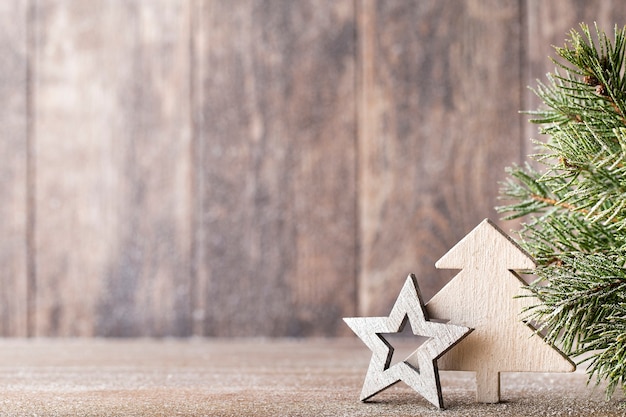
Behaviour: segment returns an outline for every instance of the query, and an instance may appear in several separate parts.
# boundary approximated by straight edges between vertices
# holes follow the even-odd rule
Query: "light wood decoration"
[[[443,409],[443,401],[436,360],[472,331],[466,327],[429,321],[424,307],[415,276],[409,275],[388,317],[343,318],[354,333],[373,351],[360,398],[362,402],[400,381],[403,381],[435,406]],[[394,351],[393,347],[381,334],[386,333],[397,333],[402,331],[408,320],[414,335],[430,337],[409,356],[415,360],[410,363],[406,360],[390,366],[391,359]]]
[[[477,401],[487,403],[500,402],[500,372],[572,372],[576,367],[562,352],[545,342],[532,327],[520,320],[523,308],[538,303],[537,299],[530,297],[515,298],[522,295],[529,296],[529,292],[524,290],[525,283],[512,269],[534,269],[534,260],[493,223],[487,218],[444,255],[436,264],[436,268],[461,270],[450,282],[429,301],[426,307],[430,316],[451,321],[475,329],[473,333],[459,344],[439,361],[440,370],[476,371]]]

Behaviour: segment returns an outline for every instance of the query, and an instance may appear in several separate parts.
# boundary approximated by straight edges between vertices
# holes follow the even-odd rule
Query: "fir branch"
[[[520,244],[537,260],[536,281],[529,286],[530,295],[536,297],[539,303],[525,311],[526,319],[540,324],[549,342],[559,346],[568,354],[579,357],[585,354],[590,379],[607,382],[607,396],[619,387],[626,391],[626,64],[626,28],[615,27],[613,41],[596,27],[595,41],[588,26],[581,24],[579,31],[572,30],[564,47],[555,48],[557,71],[548,75],[546,83],[539,82],[534,91],[544,103],[544,107],[529,113],[548,140],[536,143],[538,147],[534,165],[514,166],[507,170],[509,179],[503,184],[501,195],[511,203],[497,209],[509,218],[524,218],[520,232]]]
[[[586,215],[589,211],[585,209],[578,208],[566,202],[557,201],[557,200],[550,198],[539,196],[540,195],[531,194],[530,197],[535,200],[539,202],[544,203],[549,206],[562,207],[568,210],[575,212],[580,212]]]

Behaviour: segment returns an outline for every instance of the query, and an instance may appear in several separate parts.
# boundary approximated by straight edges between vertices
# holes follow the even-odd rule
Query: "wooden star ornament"
[[[470,328],[446,323],[429,321],[415,276],[411,274],[407,279],[388,317],[343,318],[352,331],[372,350],[372,355],[360,397],[362,402],[400,381],[404,382],[435,406],[443,409],[443,401],[437,365],[437,360],[472,331]],[[390,365],[393,354],[393,346],[384,338],[383,333],[400,333],[408,321],[414,335],[429,338],[409,356],[417,360],[416,366],[405,361]]]

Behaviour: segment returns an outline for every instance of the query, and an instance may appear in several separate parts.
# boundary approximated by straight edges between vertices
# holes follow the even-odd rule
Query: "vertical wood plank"
[[[191,171],[189,104],[189,3],[172,0],[144,1],[103,1],[56,0],[37,3],[36,122],[37,189],[36,240],[37,296],[36,334],[40,336],[136,336],[187,335],[191,333],[190,306],[190,251]]]
[[[197,2],[199,34],[195,39],[198,61],[195,88],[200,109],[196,122],[201,163],[197,185],[202,191],[201,213],[196,228],[201,234],[195,239],[198,255],[195,314],[197,334],[228,336],[234,335],[299,336],[349,334],[339,318],[354,313],[356,296],[355,83],[355,15],[353,1],[330,1]]]
[[[27,185],[28,119],[27,90],[28,53],[27,0],[12,0],[0,3],[0,55],[2,59],[0,63],[0,95],[2,102],[0,109],[0,196],[2,197],[0,205],[0,336],[25,336],[27,332],[27,242]]]
[[[626,9],[622,1],[602,0],[579,1],[571,0],[561,0],[546,2],[535,0],[526,0],[528,28],[527,39],[527,58],[528,63],[524,81],[525,85],[533,87],[537,85],[537,80],[546,81],[545,73],[554,72],[555,64],[549,59],[556,57],[553,46],[563,46],[571,29],[580,30],[579,23],[585,23],[593,29],[594,22],[598,23],[598,27],[612,37],[614,26],[623,27],[626,23]],[[535,110],[542,104],[540,99],[528,89],[525,92],[525,110]],[[526,138],[539,138],[537,126],[526,122],[524,134]],[[526,149],[528,154],[534,152],[531,140],[526,140]]]
[[[431,297],[451,276],[434,271],[434,262],[462,237],[462,233],[486,217],[498,218],[493,208],[497,204],[498,182],[504,178],[504,167],[520,160],[522,148],[518,110],[521,102],[520,83],[520,42],[521,16],[519,3],[480,0],[456,1],[425,0],[417,1],[385,1],[361,0],[359,32],[364,73],[360,87],[363,91],[360,115],[359,187],[362,248],[359,288],[360,314],[386,314],[392,304],[395,286],[387,284],[415,271],[426,300]]]

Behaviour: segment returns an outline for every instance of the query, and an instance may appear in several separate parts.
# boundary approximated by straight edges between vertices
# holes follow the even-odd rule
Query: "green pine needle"
[[[566,353],[587,363],[590,380],[607,381],[607,398],[619,387],[626,391],[626,69],[626,28],[615,27],[613,41],[596,27],[594,36],[587,25],[581,24],[579,31],[572,30],[564,47],[555,48],[557,69],[547,77],[547,83],[539,83],[534,91],[544,103],[543,108],[528,113],[548,139],[544,142],[536,142],[538,150],[531,163],[508,168],[508,178],[500,193],[509,203],[497,209],[509,219],[524,218],[519,242],[538,261],[537,280],[529,286],[530,293],[540,302],[525,311],[525,319],[538,323],[548,342],[561,347]]]

